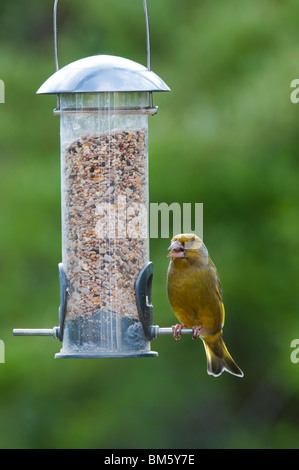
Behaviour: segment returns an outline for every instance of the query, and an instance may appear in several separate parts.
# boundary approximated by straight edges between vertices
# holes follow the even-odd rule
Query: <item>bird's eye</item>
[[[195,240],[191,240],[185,243],[185,249],[193,249],[194,241]]]

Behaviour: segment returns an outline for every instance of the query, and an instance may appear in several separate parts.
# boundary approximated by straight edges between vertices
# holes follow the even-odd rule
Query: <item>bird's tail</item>
[[[218,338],[210,338],[206,338],[202,340],[204,344],[207,358],[207,373],[214,376],[218,376],[225,370],[234,375],[241,377],[244,375],[241,369],[237,365],[231,356],[228,351],[221,335],[221,333]]]

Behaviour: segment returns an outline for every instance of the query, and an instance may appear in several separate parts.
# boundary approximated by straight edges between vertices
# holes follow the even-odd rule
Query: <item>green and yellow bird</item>
[[[193,328],[193,338],[200,337],[204,343],[207,359],[207,371],[209,375],[218,376],[225,370],[236,376],[243,377],[243,373],[232,358],[225,345],[222,335],[225,314],[220,280],[215,266],[209,256],[208,251],[202,240],[194,234],[179,234],[172,238],[168,256],[171,258],[167,275],[167,288],[169,301],[176,317],[182,323],[173,326],[174,338],[180,338],[182,327]]]

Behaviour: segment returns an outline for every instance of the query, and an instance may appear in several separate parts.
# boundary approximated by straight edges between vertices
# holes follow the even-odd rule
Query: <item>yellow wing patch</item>
[[[222,310],[222,326],[224,325],[225,317],[225,310],[222,297],[220,290],[218,285],[216,285],[216,291],[220,301]]]

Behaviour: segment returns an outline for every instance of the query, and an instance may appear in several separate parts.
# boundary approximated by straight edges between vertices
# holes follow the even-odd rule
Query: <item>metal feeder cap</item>
[[[128,59],[116,56],[106,55],[97,55],[78,60],[67,65],[59,70],[46,80],[36,93],[39,94],[81,93],[115,92],[145,92],[170,91],[170,89],[161,78],[144,66]]]

